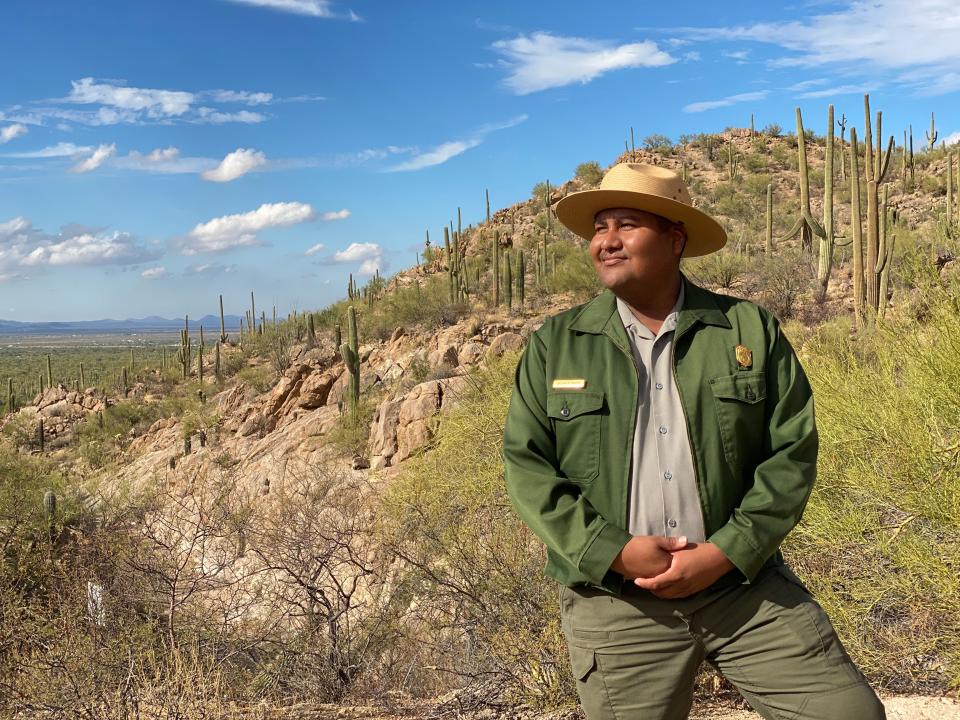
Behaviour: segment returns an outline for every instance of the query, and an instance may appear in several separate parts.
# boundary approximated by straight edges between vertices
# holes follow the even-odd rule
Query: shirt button
[[[677,523],[675,519],[669,519],[668,524],[671,528],[675,528],[677,525]]]
[[[671,480],[672,478],[672,474],[670,471],[666,471],[664,474],[664,478],[668,480]]]
[[[660,426],[659,431],[662,434],[666,434],[667,432],[667,427],[665,426]]]
[[[663,384],[659,382],[657,382],[655,386],[657,388],[655,389],[662,390],[663,388]]]

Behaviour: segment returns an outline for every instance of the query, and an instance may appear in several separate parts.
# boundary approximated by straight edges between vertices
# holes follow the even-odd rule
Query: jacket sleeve
[[[726,524],[719,528],[708,540],[720,548],[749,581],[753,580],[764,562],[775,553],[781,542],[800,520],[815,481],[818,444],[812,391],[798,358],[774,317],[768,316],[768,335],[771,339],[768,354],[765,377],[767,386],[764,437],[764,458],[755,468],[752,483]]]
[[[511,503],[522,520],[559,560],[569,565],[595,585],[602,586],[606,574],[608,583],[613,577],[623,579],[609,567],[619,552],[632,536],[626,531],[601,516],[582,493],[578,486],[559,474],[555,435],[546,412],[546,347],[539,331],[532,333],[515,371],[515,379],[504,430],[502,455],[504,462],[506,486]]]

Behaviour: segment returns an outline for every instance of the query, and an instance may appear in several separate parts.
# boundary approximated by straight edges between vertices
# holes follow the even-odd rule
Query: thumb
[[[687,545],[687,540],[686,536],[681,536],[677,537],[660,537],[657,544],[663,549],[668,551],[681,549]]]

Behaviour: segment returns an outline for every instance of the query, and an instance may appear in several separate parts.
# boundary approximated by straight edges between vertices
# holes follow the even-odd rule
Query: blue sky
[[[363,284],[376,267],[385,276],[413,264],[427,228],[435,239],[461,206],[465,225],[483,219],[485,187],[495,209],[527,198],[535,182],[567,180],[581,161],[612,162],[633,125],[638,140],[655,132],[670,136],[747,125],[752,112],[759,127],[774,122],[791,129],[795,105],[819,134],[830,101],[860,130],[864,91],[898,140],[910,122],[919,148],[933,110],[942,138],[956,138],[960,9],[952,0],[875,0],[869,2],[727,3],[549,2],[390,2],[322,0],[94,0],[6,0],[0,15],[0,63],[5,70],[0,92],[0,319],[69,320],[214,313],[221,292],[229,312],[242,313],[252,289],[261,308],[276,304],[279,313],[322,307],[344,296],[348,272]]]

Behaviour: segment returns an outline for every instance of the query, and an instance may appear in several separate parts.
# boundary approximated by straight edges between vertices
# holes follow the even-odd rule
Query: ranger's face
[[[684,232],[676,227],[663,231],[659,217],[648,212],[626,208],[614,208],[600,211],[595,217],[594,234],[590,244],[590,251],[594,266],[602,285],[612,290],[634,287],[639,284],[657,284],[666,281],[677,270],[684,243]]]

